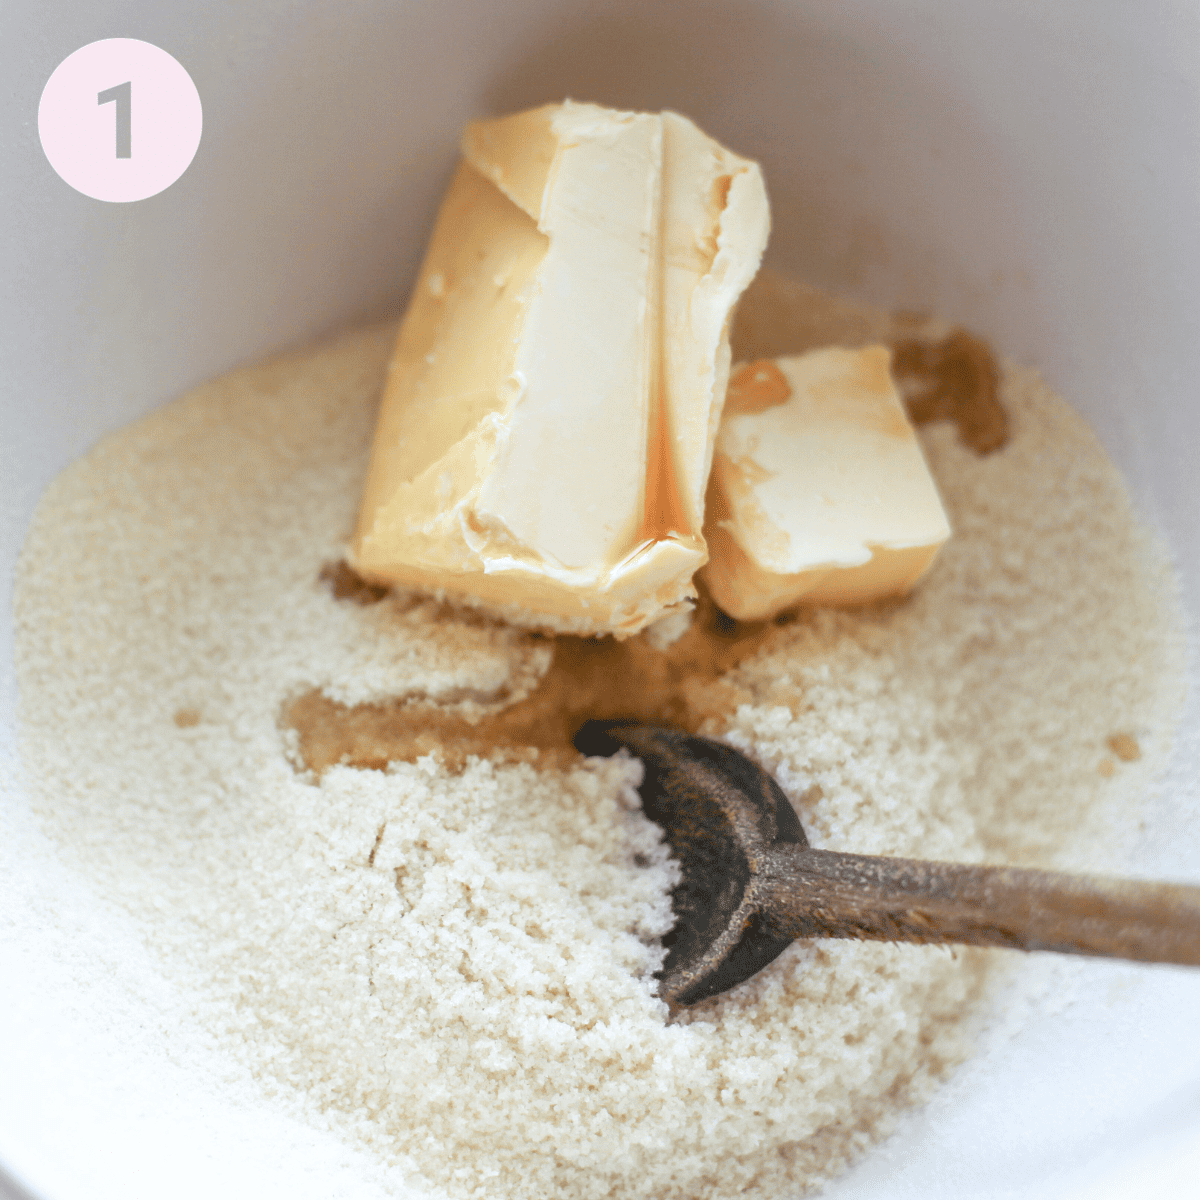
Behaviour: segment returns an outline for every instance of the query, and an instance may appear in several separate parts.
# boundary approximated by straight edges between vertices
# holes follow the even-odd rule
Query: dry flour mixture
[[[31,792],[67,863],[141,931],[163,973],[191,998],[177,1020],[199,1025],[261,1080],[263,1106],[314,1098],[344,1134],[390,1165],[398,1194],[411,1182],[454,1197],[774,1198],[835,1173],[963,1058],[989,970],[1004,954],[868,944],[797,944],[748,984],[670,1021],[653,988],[673,873],[654,828],[637,812],[637,763],[579,760],[497,724],[581,651],[426,598],[370,593],[337,566],[352,525],[393,325],[350,332],[276,361],[230,373],[105,440],[47,489],[21,559],[16,608],[23,750]],[[695,729],[727,738],[775,771],[816,846],[937,858],[1105,867],[1099,834],[1132,820],[1164,757],[1183,690],[1175,582],[1163,552],[1136,520],[1119,475],[1083,422],[1030,371],[1005,364],[1001,392],[1012,440],[981,458],[944,422],[920,432],[955,534],[911,599],[855,613],[810,612],[751,631],[738,653],[689,655],[640,640],[633,651]],[[735,358],[911,335],[906,323],[764,274],[742,303]]]

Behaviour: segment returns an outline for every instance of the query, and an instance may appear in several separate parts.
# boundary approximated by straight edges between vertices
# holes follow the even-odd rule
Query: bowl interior
[[[2,149],[5,259],[0,474],[0,776],[5,827],[0,838],[10,926],[1,948],[0,1163],[34,1194],[56,1199],[126,1195],[383,1195],[367,1160],[289,1119],[219,1097],[188,1072],[194,1035],[160,1026],[157,982],[144,949],[65,874],[25,808],[16,771],[11,578],[27,524],[45,483],[100,436],[227,367],[402,303],[466,118],[564,97],[685,112],[726,144],[763,162],[773,207],[773,261],[815,283],[884,305],[941,311],[1042,372],[1092,423],[1125,473],[1142,512],[1173,545],[1192,622],[1200,618],[1200,512],[1191,449],[1200,439],[1200,409],[1190,392],[1200,372],[1200,124],[1200,16],[1163,0],[1144,7],[1084,0],[1035,7],[1017,0],[935,6],[853,0],[563,3],[558,0],[509,0],[503,7],[448,0],[438,6],[208,5],[196,1],[158,9],[77,3],[7,12],[0,56],[9,84]],[[977,1059],[904,1130],[831,1189],[839,1197],[1127,1196],[1182,1193],[1200,1169],[1200,980],[1179,971],[1087,964],[1083,998],[1061,1011],[1038,1005],[1013,1038]],[[167,48],[192,74],[204,104],[205,134],[190,170],[169,190],[140,204],[102,204],[73,192],[53,174],[36,141],[37,97],[59,60],[111,31],[118,15],[122,33]],[[1200,839],[1200,711],[1196,689],[1163,793],[1152,799],[1136,862],[1146,873],[1195,879]],[[133,1047],[122,1032],[133,1019],[146,1033]]]

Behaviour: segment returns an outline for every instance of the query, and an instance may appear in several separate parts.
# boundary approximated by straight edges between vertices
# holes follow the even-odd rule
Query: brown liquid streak
[[[473,724],[442,706],[425,701],[346,706],[313,689],[291,704],[284,716],[285,724],[299,732],[301,757],[308,768],[320,772],[337,763],[381,770],[391,761],[412,761],[429,753],[441,758],[449,770],[461,770],[472,755],[497,761],[524,761],[559,767],[580,760],[570,741],[579,727],[588,719],[629,718],[697,731],[710,720],[724,718],[751,696],[724,677],[740,662],[758,650],[774,628],[770,623],[734,623],[703,598],[690,630],[667,649],[659,651],[640,637],[624,641],[566,636],[554,638],[554,660],[536,690],[526,698]]]

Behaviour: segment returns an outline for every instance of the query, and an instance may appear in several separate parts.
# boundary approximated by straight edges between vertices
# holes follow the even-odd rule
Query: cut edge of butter
[[[881,345],[854,350],[831,346],[801,355],[744,364],[734,372],[716,444],[705,530],[711,557],[700,575],[718,607],[739,620],[767,619],[801,603],[819,606],[859,605],[907,593],[930,567],[951,530],[941,499],[890,373],[890,352]]]
[[[704,496],[729,370],[729,324],[736,301],[757,270],[770,225],[765,190],[757,164],[732,154],[677,114],[626,113],[571,101],[468,126],[462,138],[463,158],[445,197],[390,364],[350,561],[371,582],[425,589],[497,610],[510,621],[567,632],[629,635],[692,604],[693,576],[708,556],[703,533]]]

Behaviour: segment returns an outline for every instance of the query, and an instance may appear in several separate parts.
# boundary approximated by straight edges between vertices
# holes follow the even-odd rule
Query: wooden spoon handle
[[[923,943],[955,943],[1200,966],[1200,887],[1005,867],[953,864],[817,850],[775,843],[760,881],[762,908],[775,931],[793,938],[831,937]]]

